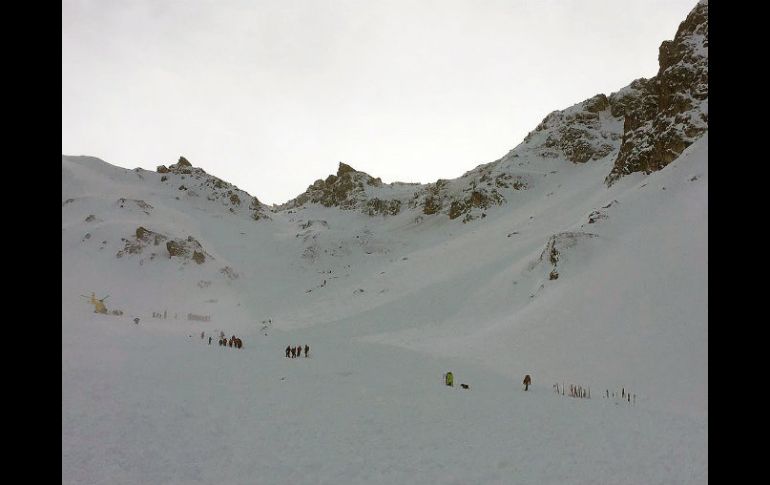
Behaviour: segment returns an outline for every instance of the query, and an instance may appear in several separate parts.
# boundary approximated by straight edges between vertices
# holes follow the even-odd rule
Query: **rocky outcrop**
[[[545,264],[548,272],[548,276],[549,280],[555,280],[559,278],[559,272],[558,267],[563,258],[563,253],[567,250],[577,245],[580,241],[597,237],[596,234],[581,232],[563,232],[552,235],[548,240],[545,247],[537,260],[530,265],[529,270],[531,271],[541,264]]]
[[[410,209],[419,209],[424,215],[445,214],[451,219],[456,219],[463,216],[462,221],[468,222],[474,219],[486,217],[485,210],[495,206],[501,205],[506,202],[505,194],[509,194],[514,191],[528,189],[531,182],[528,177],[501,171],[499,163],[495,162],[488,164],[480,165],[457,179],[449,180],[440,179],[433,183],[420,186],[414,193],[408,204]]]
[[[181,156],[176,164],[170,164],[167,168],[163,165],[158,167],[158,173],[192,174],[193,172],[193,166],[185,157]],[[161,168],[165,168],[165,171],[161,171]]]
[[[494,189],[492,196],[478,190],[474,190],[468,196],[463,199],[456,199],[451,202],[448,215],[449,215],[450,219],[454,219],[464,214],[468,214],[472,208],[481,208],[486,209],[491,205],[500,205],[504,200],[500,194]],[[482,213],[482,217],[485,217],[485,213]]]
[[[395,215],[399,213],[401,208],[402,202],[396,199],[388,200],[383,200],[378,198],[374,198],[366,202],[366,212],[369,216],[382,215]]]
[[[636,172],[650,173],[661,169],[677,158],[682,152],[708,129],[708,0],[701,0],[680,25],[673,40],[662,42],[659,51],[659,70],[656,76],[648,80],[638,80],[609,98],[614,111],[625,115],[622,143],[613,168],[605,181],[609,185],[625,175]]]
[[[160,247],[164,243],[169,258],[175,257],[180,258],[185,262],[191,260],[199,264],[203,264],[210,255],[205,251],[197,240],[190,235],[185,239],[171,237],[148,229],[144,227],[140,226],[136,230],[133,238],[120,238],[125,243],[124,248],[116,254],[117,259],[127,255],[145,254],[147,248],[153,248],[158,247],[158,249],[151,249],[149,259],[152,260],[160,253]],[[145,260],[141,259],[140,264]]]
[[[348,210],[359,210],[368,215],[396,215],[405,210],[417,212],[414,222],[419,223],[425,216],[442,215],[465,222],[486,216],[487,209],[503,204],[519,190],[528,190],[535,182],[534,171],[525,168],[533,161],[551,159],[557,164],[564,160],[578,165],[600,160],[615,165],[606,179],[607,184],[627,173],[658,170],[673,160],[707,129],[708,102],[708,1],[701,0],[680,27],[673,41],[664,42],[660,49],[660,70],[653,79],[638,79],[612,95],[598,94],[566,109],[549,113],[521,144],[497,161],[476,167],[459,178],[422,185],[408,191],[397,184],[386,184],[341,162],[336,174],[317,180],[302,194],[277,209],[291,210],[311,203]],[[604,218],[599,212],[588,217],[591,225]]]
[[[202,264],[205,260],[207,255],[198,241],[190,235],[185,239],[174,239],[166,242],[166,247],[170,258],[177,257],[184,259],[191,259],[198,264]]]
[[[366,197],[366,186],[378,187],[382,185],[381,179],[372,177],[364,172],[357,171],[349,165],[340,162],[336,174],[330,175],[325,179],[317,179],[304,193],[281,207],[290,209],[302,206],[308,203],[320,204],[326,207],[337,207],[344,210],[360,210],[371,215],[383,213],[379,211],[380,206],[375,203],[375,207],[369,205],[370,200]],[[386,202],[385,214],[393,206]]]
[[[308,189],[305,193],[309,201],[313,203],[318,203],[327,207],[335,206],[344,209],[351,209],[355,208],[356,202],[356,196],[364,193],[364,183],[371,177],[361,172],[357,172],[346,164],[340,163],[338,170],[336,175],[330,175],[324,180],[318,180],[312,185]]]
[[[201,168],[193,166],[189,160],[182,156],[176,164],[172,164],[167,167],[163,165],[158,166],[157,173],[162,173],[161,182],[171,181],[181,191],[185,191],[185,196],[190,197],[204,196],[208,201],[219,201],[227,208],[229,212],[235,214],[242,213],[242,206],[246,200],[250,201],[248,214],[255,220],[269,220],[270,218],[267,214],[268,209],[259,200],[236,186],[206,172]]]
[[[524,139],[525,143],[531,142],[536,154],[546,158],[564,158],[574,163],[584,163],[606,157],[620,146],[620,118],[622,114],[612,113],[610,100],[603,94],[599,94],[565,110],[552,112]]]
[[[270,220],[271,218],[266,214],[265,210],[265,206],[260,202],[256,196],[252,198],[249,207],[250,212],[251,210],[251,218],[257,221],[262,220]]]
[[[134,239],[120,238],[125,243],[123,249],[117,252],[116,257],[120,258],[126,255],[140,254],[143,253],[144,249],[149,246],[158,246],[169,239],[167,236],[150,230],[140,226],[136,229]],[[153,257],[158,253],[153,253],[152,256]]]

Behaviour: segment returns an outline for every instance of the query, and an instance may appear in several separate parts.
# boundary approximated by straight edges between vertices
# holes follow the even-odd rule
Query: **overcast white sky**
[[[157,165],[175,163],[180,156],[269,203],[282,203],[304,191],[313,181],[335,172],[340,160],[383,180],[428,183],[440,178],[455,178],[479,164],[496,160],[519,143],[550,111],[564,108],[599,93],[610,94],[637,78],[656,75],[659,44],[672,36],[698,0],[359,0],[148,0],[144,1],[62,0],[62,154],[96,156],[121,167],[155,169]]]

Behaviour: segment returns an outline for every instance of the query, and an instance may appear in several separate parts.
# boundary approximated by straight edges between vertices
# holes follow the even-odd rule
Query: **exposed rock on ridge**
[[[236,186],[206,172],[201,168],[193,166],[183,155],[177,163],[167,166],[163,165],[157,166],[157,172],[164,174],[160,181],[175,185],[181,183],[177,188],[184,191],[187,197],[198,197],[204,195],[208,201],[219,201],[228,208],[229,212],[236,214],[242,212],[242,204],[246,201],[250,201],[248,208],[250,217],[255,220],[270,220],[268,207],[263,204],[256,198]]]
[[[525,143],[533,140],[536,134],[543,134],[545,139],[538,143],[539,147],[536,153],[545,158],[557,158],[561,156],[574,163],[582,163],[603,158],[619,148],[620,132],[612,127],[619,123],[611,123],[611,118],[618,119],[621,115],[616,114],[611,111],[611,101],[603,94],[599,94],[565,110],[551,112],[525,139]]]
[[[677,158],[682,152],[708,129],[708,1],[704,0],[697,5],[680,25],[674,39],[661,44],[659,52],[659,70],[656,76],[648,80],[638,80],[614,95],[619,106],[622,102],[622,111],[625,116],[623,138],[619,153],[611,173],[606,177],[606,184],[611,184],[624,175],[636,172],[650,173],[661,169]]]
[[[302,194],[280,208],[287,209],[300,207],[308,203],[314,203],[329,207],[337,207],[344,210],[360,210],[371,215],[380,214],[384,215],[388,214],[395,215],[400,211],[400,200],[383,200],[367,197],[366,187],[383,187],[382,179],[372,177],[364,172],[357,171],[349,165],[340,162],[336,175],[330,175],[325,179],[318,179]]]

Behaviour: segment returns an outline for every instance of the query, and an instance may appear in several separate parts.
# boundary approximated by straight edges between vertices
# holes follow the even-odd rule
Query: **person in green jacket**
[[[453,376],[452,372],[447,372],[445,375],[445,381],[447,386],[453,386]]]

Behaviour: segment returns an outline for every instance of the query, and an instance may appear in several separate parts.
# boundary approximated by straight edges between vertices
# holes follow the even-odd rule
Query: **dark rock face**
[[[624,117],[628,114],[637,113],[643,113],[649,117],[654,116],[657,109],[657,104],[654,99],[643,95],[646,91],[649,80],[641,78],[634,81],[628,86],[613,94],[609,97],[610,109],[612,116],[617,117]]]
[[[593,113],[598,113],[605,110],[609,107],[609,102],[607,98],[604,94],[599,94],[589,99],[584,102],[584,107],[586,111]]]
[[[619,153],[613,168],[605,181],[609,185],[624,175],[636,172],[650,173],[661,169],[677,158],[681,152],[703,134],[708,128],[708,2],[700,2],[680,25],[674,39],[661,44],[659,52],[659,70],[656,76],[648,80],[638,80],[609,98],[614,113],[624,114],[624,133]]]

